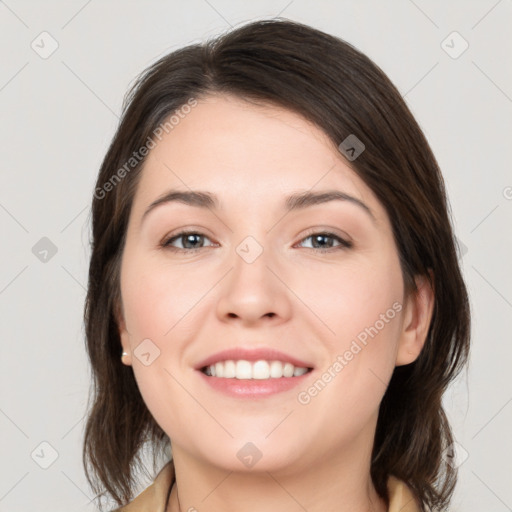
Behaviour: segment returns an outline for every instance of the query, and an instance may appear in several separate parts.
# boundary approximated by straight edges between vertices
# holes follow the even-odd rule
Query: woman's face
[[[382,205],[323,132],[294,113],[271,106],[257,106],[235,97],[217,95],[202,100],[149,152],[133,203],[121,267],[122,318],[120,322],[121,339],[143,398],[154,418],[171,439],[174,454],[183,453],[197,461],[235,471],[255,466],[262,471],[306,467],[327,458],[345,460],[352,454],[370,453],[379,407],[395,365],[407,363],[401,343],[406,335],[403,279],[390,223]],[[172,191],[187,194],[200,191],[215,198],[214,203],[196,199],[163,201],[146,213],[151,204]],[[344,194],[355,199],[287,199],[298,194],[328,193]],[[216,376],[207,376],[200,368],[217,360]],[[295,377],[268,377],[292,370],[290,363],[299,368]],[[219,354],[235,348],[239,352]],[[180,236],[182,230],[195,233]]]

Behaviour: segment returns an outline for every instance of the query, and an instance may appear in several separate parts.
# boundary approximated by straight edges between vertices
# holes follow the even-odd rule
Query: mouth
[[[213,354],[196,365],[195,369],[209,389],[231,397],[243,399],[257,399],[282,393],[304,384],[310,373],[314,370],[314,366],[310,363],[270,347],[246,347],[239,346]]]
[[[250,361],[241,359],[242,360],[226,360],[202,367],[200,371],[207,376],[225,379],[252,380],[264,380],[299,377],[312,371],[312,367],[296,366],[291,363],[278,360],[273,360],[269,361],[265,360]]]

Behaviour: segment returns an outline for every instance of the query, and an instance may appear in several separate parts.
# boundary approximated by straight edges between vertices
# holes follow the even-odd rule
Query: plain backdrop
[[[447,0],[339,1],[272,0],[243,2],[233,0],[149,1],[32,1],[8,0],[0,3],[1,64],[0,69],[0,215],[1,237],[0,296],[1,325],[0,412],[0,512],[93,511],[92,493],[85,480],[81,458],[85,407],[90,384],[82,318],[89,254],[89,211],[96,174],[117,125],[123,97],[136,75],[164,54],[185,45],[200,41],[251,20],[279,16],[309,24],[346,40],[371,57],[398,87],[428,138],[444,174],[473,314],[471,363],[445,396],[445,404],[456,435],[460,479],[451,508],[452,512],[512,511],[512,379],[511,374],[512,262],[512,174],[511,170],[512,98],[512,2],[508,0]]]

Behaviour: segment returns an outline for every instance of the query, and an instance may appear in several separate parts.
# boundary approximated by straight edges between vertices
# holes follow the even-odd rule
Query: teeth
[[[242,379],[250,379],[253,377],[252,364],[248,361],[242,360],[240,360],[236,362],[236,369],[235,378]]]
[[[283,377],[292,377],[294,373],[294,366],[289,363],[286,363],[283,367]]]
[[[206,375],[224,378],[235,378],[244,380],[255,379],[263,380],[271,378],[292,377],[298,377],[308,372],[308,369],[303,367],[296,367],[290,363],[284,363],[280,361],[270,361],[260,360],[253,362],[242,360],[235,361],[231,360],[226,360],[207,367],[205,371]]]
[[[308,369],[306,368],[298,367],[294,367],[293,376],[296,377],[300,376],[308,372]]]
[[[235,362],[231,360],[232,361],[226,361],[224,364],[224,371],[223,376],[226,378],[235,378],[236,374],[236,367]]]
[[[252,364],[248,362],[240,361],[237,362],[237,376],[239,375],[238,368],[241,363],[247,363],[246,367],[247,367],[246,374],[245,372],[246,378],[263,379],[270,379],[270,366],[267,361],[261,360],[262,361],[257,361]]]

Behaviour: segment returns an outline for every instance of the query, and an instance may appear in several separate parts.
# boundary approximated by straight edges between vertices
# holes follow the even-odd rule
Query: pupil
[[[188,234],[190,235],[186,235],[186,243],[191,242],[193,245],[194,240],[192,239],[200,237],[196,234]]]
[[[329,238],[325,235],[318,235],[314,238],[317,242],[318,241],[323,239],[325,241],[326,238]],[[323,243],[319,244],[322,246],[328,245],[330,244],[321,244]]]

